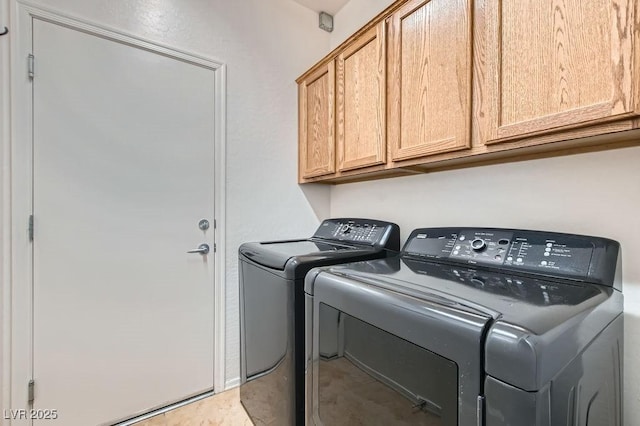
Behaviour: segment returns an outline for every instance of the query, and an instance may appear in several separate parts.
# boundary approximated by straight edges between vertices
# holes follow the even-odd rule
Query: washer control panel
[[[423,258],[503,269],[514,270],[541,275],[581,279],[595,276],[597,281],[613,281],[619,250],[619,244],[609,239],[576,235],[535,231],[488,228],[425,228],[413,230],[402,251],[403,256]]]
[[[507,254],[505,261],[506,265],[522,268],[532,268],[549,270],[570,271],[577,273],[588,270],[594,248],[594,244],[584,240],[572,238],[572,239],[532,234],[520,234],[514,239]]]
[[[320,226],[314,235],[315,238],[371,245],[385,245],[388,240],[393,237],[398,240],[397,246],[394,250],[399,250],[399,230],[396,224],[381,221],[364,219],[330,219],[324,221]]]
[[[504,260],[514,233],[507,232],[484,230],[470,230],[468,231],[461,231],[457,237],[453,249],[450,254],[450,258],[465,260],[471,263],[480,262],[492,264],[502,264]]]

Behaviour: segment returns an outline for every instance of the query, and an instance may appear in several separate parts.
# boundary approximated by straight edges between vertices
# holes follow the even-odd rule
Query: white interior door
[[[33,282],[33,374],[35,382],[35,409],[57,409],[59,418],[53,424],[86,426],[112,422],[213,389],[214,295],[213,246],[214,180],[214,70],[35,18],[33,22],[33,52],[35,56],[35,76],[33,82],[33,212],[35,220]],[[186,253],[204,243],[212,248],[208,255]],[[208,219],[212,225],[206,232],[198,228],[199,219]],[[48,419],[33,424],[52,424]]]

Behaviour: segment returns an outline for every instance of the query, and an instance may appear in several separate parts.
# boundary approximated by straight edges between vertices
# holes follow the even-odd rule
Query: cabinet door
[[[335,173],[335,148],[334,135],[335,131],[334,114],[335,70],[334,62],[330,61],[327,65],[323,66],[299,84],[299,127],[300,131],[299,138],[299,169],[300,179],[315,177]]]
[[[385,44],[385,25],[382,23],[372,28],[348,46],[337,58],[336,88],[338,170],[342,171],[385,163],[386,159],[386,67]]]
[[[633,110],[632,73],[633,0],[552,0],[518,1],[488,0],[488,44],[491,54],[487,54],[488,68],[487,80],[491,105],[488,143],[511,140],[531,135],[540,134],[622,118]]]
[[[414,0],[408,2],[391,16],[389,31],[389,64],[388,135],[394,161],[470,148],[471,109],[472,35],[472,0]]]

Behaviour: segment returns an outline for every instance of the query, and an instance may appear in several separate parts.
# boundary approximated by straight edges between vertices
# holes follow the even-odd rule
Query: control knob
[[[343,234],[347,234],[351,232],[352,228],[350,224],[344,224],[342,227],[341,231]]]
[[[479,238],[475,238],[477,239],[472,240],[470,244],[472,249],[477,252],[479,252],[486,248],[486,243],[483,239]]]

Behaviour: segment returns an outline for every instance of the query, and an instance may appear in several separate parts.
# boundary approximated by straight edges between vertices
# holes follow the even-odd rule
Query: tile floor
[[[156,416],[135,424],[135,426],[235,426],[249,426],[253,425],[246,413],[240,402],[239,389],[236,388],[231,390],[218,394]]]

